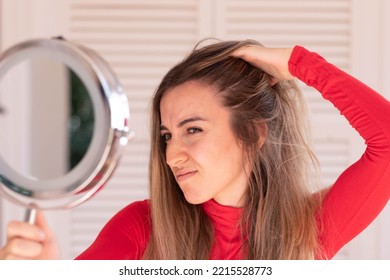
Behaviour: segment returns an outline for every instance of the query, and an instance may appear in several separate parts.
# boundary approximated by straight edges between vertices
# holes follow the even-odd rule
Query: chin
[[[188,195],[184,194],[185,198],[187,202],[193,205],[198,205],[203,203],[209,200],[210,199],[199,196]]]

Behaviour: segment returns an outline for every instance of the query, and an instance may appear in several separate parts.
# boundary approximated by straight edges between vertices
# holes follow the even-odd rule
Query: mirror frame
[[[129,129],[130,114],[127,97],[115,74],[105,60],[94,51],[84,46],[59,38],[39,39],[29,40],[15,45],[3,52],[0,56],[0,79],[14,66],[27,59],[43,57],[55,60],[63,63],[76,73],[85,85],[90,95],[92,101],[95,121],[92,139],[89,148],[80,162],[64,176],[58,178],[39,180],[21,174],[12,168],[0,157],[0,194],[13,201],[24,206],[34,205],[42,209],[65,208],[73,207],[87,200],[101,188],[110,177],[115,169],[119,160],[122,149],[135,134]]]

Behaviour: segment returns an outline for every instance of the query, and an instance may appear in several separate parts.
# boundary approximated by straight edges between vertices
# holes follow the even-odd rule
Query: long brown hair
[[[236,138],[244,145],[246,159],[252,164],[241,222],[243,253],[248,259],[304,259],[313,258],[317,248],[317,230],[315,214],[318,205],[309,189],[308,163],[312,163],[313,156],[307,144],[305,128],[302,116],[305,108],[301,92],[293,81],[283,82],[272,85],[270,75],[240,59],[232,57],[231,53],[239,47],[258,43],[251,40],[245,41],[226,41],[214,43],[200,48],[196,47],[184,60],[172,68],[164,77],[155,93],[152,104],[151,127],[150,186],[152,230],[151,237],[144,255],[145,259],[206,259],[210,257],[210,252],[213,241],[213,231],[212,224],[200,205],[192,205],[186,201],[165,159],[165,145],[160,136],[160,102],[166,91],[187,81],[197,81],[211,85],[215,88],[223,106],[231,112],[231,126]],[[262,145],[258,145],[261,138],[265,138]]]

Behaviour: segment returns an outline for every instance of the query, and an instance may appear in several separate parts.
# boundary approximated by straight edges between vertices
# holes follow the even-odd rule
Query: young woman
[[[101,232],[95,242],[77,259],[330,259],[348,242],[370,224],[385,206],[390,196],[390,104],[381,96],[357,80],[325,61],[322,57],[299,46],[289,49],[264,48],[254,41],[230,41],[212,44],[195,50],[166,74],[154,95],[152,106],[152,139],[150,161],[150,199],[132,203],[114,216]],[[306,139],[304,105],[301,94],[293,81],[294,77],[317,89],[323,97],[333,103],[365,140],[367,149],[359,160],[343,172],[331,188],[314,192],[312,168],[316,161],[309,148]],[[0,251],[0,257],[4,259],[21,258],[59,258],[57,244],[41,214],[35,227],[15,221],[8,226],[8,242]]]

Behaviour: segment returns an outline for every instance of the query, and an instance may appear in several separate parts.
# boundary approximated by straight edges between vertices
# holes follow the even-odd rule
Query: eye
[[[161,139],[165,142],[167,142],[172,138],[172,134],[170,133],[162,133],[161,135]]]
[[[187,129],[187,133],[190,134],[194,134],[204,131],[200,128],[196,127],[191,127]]]

